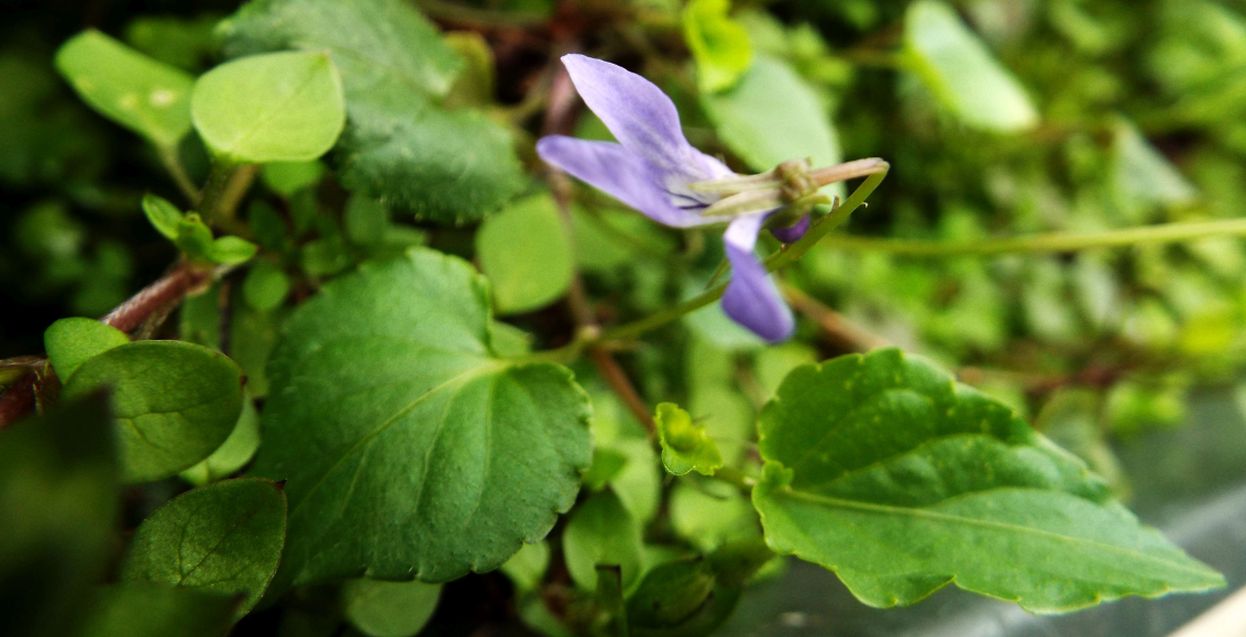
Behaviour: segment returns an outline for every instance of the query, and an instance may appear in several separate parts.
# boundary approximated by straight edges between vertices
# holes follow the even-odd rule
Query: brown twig
[[[784,285],[782,289],[784,295],[794,309],[819,325],[828,341],[833,345],[847,351],[864,352],[876,348],[890,345],[889,341],[865,329],[841,314],[833,310],[794,286]]]

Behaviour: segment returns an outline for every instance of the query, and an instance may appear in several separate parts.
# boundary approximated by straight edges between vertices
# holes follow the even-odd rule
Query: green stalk
[[[838,235],[828,238],[828,244],[840,250],[869,251],[916,257],[981,256],[1003,254],[1071,252],[1090,249],[1176,242],[1219,236],[1246,236],[1246,219],[1228,219],[1214,221],[1180,222],[1086,233],[1051,233],[1012,237],[949,242],[917,239],[905,239]]]

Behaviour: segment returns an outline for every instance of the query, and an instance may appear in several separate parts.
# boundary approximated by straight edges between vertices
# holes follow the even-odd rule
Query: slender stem
[[[129,332],[139,327],[149,316],[176,306],[187,294],[210,281],[214,273],[186,264],[182,264],[161,278],[144,288],[117,307],[101,320],[105,323],[124,332]]]
[[[234,164],[218,160],[212,165],[198,205],[198,211],[209,225],[218,226],[228,225],[232,222],[237,206],[257,173],[258,166],[251,164]]]
[[[1092,249],[1175,242],[1220,236],[1246,236],[1246,219],[1227,219],[1213,221],[1179,222],[1087,233],[1051,233],[1012,237],[951,242],[915,239],[904,239],[838,235],[828,238],[828,244],[842,250],[871,251],[917,257],[976,256],[1016,253],[1057,253]]]
[[[833,344],[848,351],[863,352],[890,345],[889,341],[871,332],[813,298],[795,286],[789,285],[781,285],[782,292],[792,307],[818,324]]]
[[[802,238],[781,251],[770,256],[765,262],[767,271],[775,271],[798,259],[830,232],[845,222],[854,210],[864,204],[865,200],[885,178],[889,167],[884,161],[877,172],[870,175],[852,194],[848,199],[814,224]],[[725,291],[727,284],[720,284],[676,305],[638,320],[605,330],[601,333],[600,340],[626,340],[678,319],[684,315],[710,304],[719,299]]]
[[[163,146],[156,149],[160,160],[183,195],[193,204],[200,201],[201,194],[189,177],[178,155],[176,146]]]

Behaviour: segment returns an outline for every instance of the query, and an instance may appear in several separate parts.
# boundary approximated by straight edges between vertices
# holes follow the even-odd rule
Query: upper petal
[[[720,220],[702,217],[699,213],[705,205],[673,196],[662,185],[660,171],[622,146],[611,142],[589,141],[555,135],[544,137],[537,142],[536,150],[543,160],[607,193],[658,222],[669,226],[686,227],[710,224]],[[685,201],[686,208],[677,207],[676,201]]]
[[[561,58],[580,96],[624,147],[666,173],[679,176],[684,182],[702,181],[730,175],[731,171],[721,162],[697,150],[688,143],[682,132],[677,111],[670,99],[655,85],[644,78],[612,63],[578,54],[567,54]]]
[[[776,286],[762,264],[752,252],[766,216],[758,214],[740,218],[730,223],[724,235],[725,251],[732,268],[732,274],[722,299],[723,309],[730,318],[772,343],[785,340],[790,337],[794,329],[794,320],[790,310],[781,297]]]

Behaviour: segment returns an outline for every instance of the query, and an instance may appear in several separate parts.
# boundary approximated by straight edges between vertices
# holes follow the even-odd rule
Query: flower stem
[[[799,258],[830,232],[844,223],[855,209],[860,207],[886,176],[889,165],[879,160],[872,160],[882,163],[873,167],[877,170],[855,189],[849,198],[815,223],[802,238],[785,249],[770,256],[765,262],[767,271],[774,271]],[[638,320],[605,330],[600,335],[599,340],[607,341],[631,339],[638,335],[678,319],[682,316],[712,303],[721,297],[727,287],[725,283],[713,287],[681,303]]]
[[[1246,219],[1227,219],[1213,221],[1179,222],[1086,233],[1049,233],[1024,236],[949,242],[927,240],[836,235],[828,239],[828,244],[842,250],[871,251],[916,257],[981,256],[1001,254],[1030,253],[1059,253],[1091,249],[1174,242],[1219,236],[1246,236]]]

